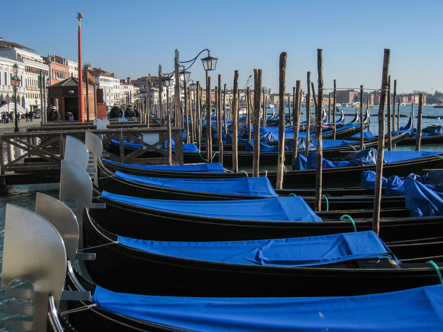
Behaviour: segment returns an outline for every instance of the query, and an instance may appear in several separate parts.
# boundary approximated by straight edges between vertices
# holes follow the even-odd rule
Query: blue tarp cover
[[[190,144],[185,144],[184,142],[183,147],[183,152],[199,152],[199,151],[196,145],[192,143]],[[139,148],[143,147],[143,145],[138,143],[124,141],[124,146],[126,147]],[[114,140],[116,139],[110,141],[110,143],[114,145],[119,146],[120,144],[119,140]],[[173,140],[172,142],[172,149],[174,152],[175,148],[175,144]],[[165,144],[167,150],[167,141]],[[161,144],[158,148],[162,148]]]
[[[424,184],[411,178],[406,178],[404,181],[404,186],[406,207],[410,209],[411,215],[413,217],[432,216],[443,215],[443,185]]]
[[[347,155],[343,161],[330,161],[323,158],[323,168],[348,167],[352,166],[375,165],[377,160],[377,150],[373,148],[370,148]],[[391,163],[422,158],[443,154],[443,151],[384,151],[384,161],[386,164]],[[295,165],[297,170],[316,169],[316,153],[312,151],[307,158],[300,153],[295,160]]]
[[[443,154],[443,151],[385,151],[384,154],[384,162],[386,163],[390,163],[407,160],[423,158],[433,156],[439,155]]]
[[[382,188],[386,189],[384,193],[388,196],[405,196],[405,190],[404,186],[406,178],[411,178],[423,184],[439,185],[443,185],[443,172],[439,171],[433,171],[429,172],[422,176],[412,173],[406,177],[402,177],[395,175],[388,178],[382,177]],[[367,189],[375,189],[376,171],[368,170],[363,172],[362,171],[361,182],[361,187]]]
[[[295,267],[304,266],[316,266],[358,259],[393,259],[400,263],[396,257],[378,236],[372,230],[363,232],[345,233],[321,236],[294,238],[261,240],[239,241],[207,242],[178,242],[156,241],[136,239],[119,236],[118,240],[122,245],[152,253],[188,259],[224,263],[248,265]]]
[[[102,196],[107,199],[127,204],[139,206],[155,210],[165,211],[193,216],[199,216],[228,219],[247,220],[270,221],[313,221],[318,222],[322,221],[306,203],[301,197],[282,197],[253,200],[211,201],[194,201],[166,200],[148,199],[114,194],[103,191]]]
[[[136,168],[152,170],[176,171],[181,172],[194,172],[217,173],[224,173],[225,171],[221,163],[217,162],[214,163],[198,164],[170,165],[148,165],[130,164],[126,164],[112,161],[104,158],[104,160],[109,163],[114,164]]]
[[[243,195],[263,197],[278,197],[278,194],[276,193],[267,177],[250,177],[238,178],[216,179],[192,179],[170,178],[161,178],[140,176],[128,174],[117,171],[114,175],[118,178],[148,185],[166,188],[202,192],[218,193],[236,195]]]
[[[220,298],[152,296],[118,293],[97,286],[94,292],[93,301],[102,310],[146,321],[192,331],[234,332],[305,331],[400,331],[443,331],[443,285],[434,285],[394,292],[357,296],[336,297],[250,298]]]

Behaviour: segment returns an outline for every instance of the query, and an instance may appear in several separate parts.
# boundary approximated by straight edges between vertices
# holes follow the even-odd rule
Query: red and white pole
[[[79,82],[78,87],[78,97],[79,115],[78,113],[79,118],[79,122],[84,122],[84,117],[83,96],[83,78],[82,63],[81,30],[81,19],[83,18],[83,14],[79,13],[77,17],[78,21],[78,78]]]

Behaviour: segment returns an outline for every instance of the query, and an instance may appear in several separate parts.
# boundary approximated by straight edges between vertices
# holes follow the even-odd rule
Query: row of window
[[[2,75],[0,72],[0,85],[12,85],[12,73],[9,73],[9,76],[8,74],[7,72],[4,72],[4,75]],[[20,87],[23,87],[23,76],[20,76]],[[2,76],[4,79],[2,82]],[[8,76],[9,77],[9,81],[8,78]]]

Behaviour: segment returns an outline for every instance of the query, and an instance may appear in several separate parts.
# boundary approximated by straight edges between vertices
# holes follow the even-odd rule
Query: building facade
[[[19,67],[19,73],[18,75],[21,80],[21,84],[18,90],[20,98],[17,98],[21,105],[28,110],[37,112],[41,109],[41,105],[43,97],[43,89],[40,88],[41,83],[40,74],[43,80],[49,76],[49,67],[44,62],[42,57],[34,53],[32,49],[15,43],[3,41],[0,36],[0,57],[6,58],[13,61],[12,66],[15,62]],[[2,82],[4,97],[11,96],[9,89],[5,83],[5,73],[10,74],[12,70],[6,62],[1,70]],[[0,99],[2,93],[0,91]],[[20,71],[24,68],[23,72]]]
[[[103,90],[103,96],[104,102],[107,106],[109,108],[115,105],[121,105],[120,94],[120,79],[116,78],[113,73],[110,73],[99,68],[88,68],[91,75],[93,75],[96,81],[97,87]]]

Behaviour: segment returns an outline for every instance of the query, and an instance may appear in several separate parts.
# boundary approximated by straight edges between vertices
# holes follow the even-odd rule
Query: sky
[[[239,87],[244,88],[250,75],[254,75],[254,69],[262,69],[262,85],[277,93],[279,86],[279,59],[282,52],[287,52],[286,77],[286,91],[291,92],[297,80],[301,80],[302,89],[306,90],[307,72],[311,72],[311,79],[317,87],[317,49],[323,49],[323,79],[325,89],[331,89],[335,78],[338,89],[349,88],[381,89],[384,49],[390,49],[390,69],[391,81],[397,80],[397,93],[409,93],[415,90],[431,93],[438,91],[443,92],[443,30],[440,25],[443,11],[443,0],[213,0],[77,0],[73,1],[47,0],[22,0],[2,2],[2,18],[0,22],[0,35],[4,40],[18,43],[34,49],[39,55],[55,54],[78,62],[78,30],[77,11],[85,15],[81,22],[83,62],[112,73],[119,78],[137,78],[148,75],[157,76],[159,64],[165,74],[174,71],[174,51],[179,50],[180,62],[192,59],[204,49],[210,49],[211,55],[218,58],[216,70],[210,72],[212,86],[217,85],[218,75],[229,90],[233,85],[234,71],[239,71]],[[191,79],[204,85],[205,73],[200,59],[207,55],[204,51],[191,68]],[[253,76],[249,84],[253,88]]]

